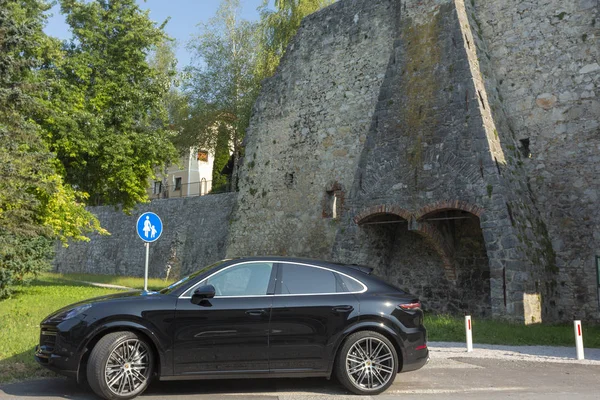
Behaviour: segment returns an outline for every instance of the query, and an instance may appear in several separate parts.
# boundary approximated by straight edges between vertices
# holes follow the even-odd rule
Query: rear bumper
[[[399,372],[407,372],[417,370],[421,368],[428,363],[429,359],[429,352],[428,348],[423,350],[420,350],[416,352],[413,357],[404,360],[401,371]]]

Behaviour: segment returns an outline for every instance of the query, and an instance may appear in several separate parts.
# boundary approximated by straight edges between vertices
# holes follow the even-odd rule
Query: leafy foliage
[[[228,183],[227,176],[222,172],[228,163],[230,158],[229,135],[226,129],[221,125],[218,130],[217,142],[215,149],[215,156],[213,164],[212,179],[212,193],[226,192]]]
[[[60,161],[64,180],[88,197],[91,204],[121,204],[125,210],[131,210],[137,203],[146,201],[148,180],[155,166],[163,165],[176,155],[169,139],[167,113],[162,100],[169,90],[174,72],[174,66],[167,63],[156,69],[149,65],[148,56],[153,49],[165,42],[166,38],[162,28],[155,25],[150,19],[147,11],[142,11],[134,0],[97,0],[89,2],[78,0],[61,0],[61,6],[74,37],[63,45],[63,56],[41,72],[51,82],[44,96],[48,112],[39,115],[40,123],[47,132],[47,140]]]
[[[59,238],[65,242],[68,238],[83,239],[85,233],[96,231],[105,233],[96,218],[85,209],[81,199],[71,187],[64,185],[61,177],[57,172],[58,163],[43,139],[44,133],[31,117],[45,108],[39,99],[43,87],[49,83],[35,73],[44,66],[48,58],[56,54],[56,42],[43,34],[42,27],[45,21],[44,12],[49,7],[45,2],[37,0],[24,0],[20,1],[0,0],[0,298],[10,296],[14,284],[22,283],[28,276],[35,275],[47,267],[53,250],[52,239]]]
[[[186,90],[190,103],[189,116],[182,142],[190,146],[198,146],[209,149],[216,149],[218,139],[226,134],[236,161],[239,154],[242,139],[248,124],[252,106],[257,96],[259,85],[254,73],[257,26],[253,23],[239,19],[240,4],[238,0],[224,0],[215,17],[202,27],[199,35],[189,43],[189,48],[195,55],[196,63],[186,69]]]
[[[186,69],[185,95],[179,104],[178,123],[182,130],[177,139],[177,146],[183,151],[188,148],[197,146],[209,149],[216,149],[220,145],[213,168],[213,192],[227,179],[219,174],[226,162],[220,158],[225,156],[223,142],[225,133],[228,137],[228,152],[233,152],[233,173],[231,185],[235,187],[235,175],[238,159],[242,152],[242,141],[249,123],[253,106],[259,93],[262,80],[273,74],[290,40],[296,33],[302,18],[330,3],[334,0],[275,0],[275,11],[268,9],[268,0],[261,6],[261,22],[253,23],[239,19],[240,0],[223,0],[216,17],[201,27],[201,33],[189,43],[189,49],[194,53],[196,62]]]
[[[275,0],[275,10],[269,9],[268,0],[264,0],[263,4],[260,9],[261,18],[260,25],[260,42],[258,61],[256,65],[257,70],[256,74],[262,78],[266,78],[273,75],[291,40],[296,34],[304,17],[309,15],[332,3],[336,0]]]

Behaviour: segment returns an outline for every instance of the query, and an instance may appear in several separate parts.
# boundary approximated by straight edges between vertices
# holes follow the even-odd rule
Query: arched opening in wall
[[[422,216],[418,221],[420,226],[429,226],[439,236],[438,240],[444,242],[448,253],[448,257],[454,270],[455,279],[453,291],[454,295],[452,301],[452,312],[465,313],[481,316],[491,316],[491,298],[489,261],[487,255],[483,234],[478,216],[467,211],[455,209],[441,209]]]
[[[471,213],[460,210],[448,209],[430,212],[417,220],[408,212],[378,212],[375,206],[373,214],[364,213],[355,219],[360,228],[358,239],[359,255],[356,262],[376,268],[374,274],[392,284],[420,297],[425,311],[461,315],[466,312],[478,316],[491,316],[490,281],[489,265],[478,217]]]
[[[371,216],[365,217],[356,222],[360,225],[359,244],[362,263],[375,268],[373,273],[387,282],[419,297],[425,311],[437,313],[453,313],[457,315],[460,311],[453,300],[456,295],[453,282],[448,276],[443,259],[430,240],[420,231],[414,229],[414,217],[408,213],[405,218],[392,214],[382,213]]]

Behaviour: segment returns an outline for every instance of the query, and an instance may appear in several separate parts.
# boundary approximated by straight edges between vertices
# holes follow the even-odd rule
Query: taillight
[[[407,303],[399,304],[398,307],[399,307],[403,310],[414,310],[421,309],[421,304],[418,300],[417,302]]]

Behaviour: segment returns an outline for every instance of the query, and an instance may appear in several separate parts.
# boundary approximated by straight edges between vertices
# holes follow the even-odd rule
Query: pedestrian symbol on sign
[[[161,236],[163,225],[162,227],[162,222],[156,214],[149,212],[143,214],[138,218],[136,226],[138,236],[145,242],[146,252],[145,270],[144,279],[144,292],[148,292],[147,288],[149,255],[149,249],[150,243],[156,241]]]
[[[162,222],[158,216],[153,213],[148,212],[141,215],[138,220],[137,225],[137,231],[139,236],[143,241],[148,242],[153,242],[158,239],[161,235],[162,231]]]

